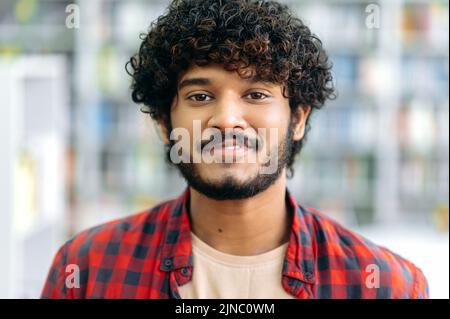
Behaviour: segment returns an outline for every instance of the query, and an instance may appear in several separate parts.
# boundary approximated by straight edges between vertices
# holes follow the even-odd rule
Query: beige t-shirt
[[[272,299],[295,299],[295,297],[287,293],[283,288],[281,283],[282,267],[288,243],[262,254],[253,256],[239,256],[227,254],[219,251],[215,249],[199,239],[196,235],[191,232],[193,248],[193,273],[191,281],[184,285],[177,288],[182,299],[203,299],[207,298],[216,299],[234,298],[239,299],[259,299],[263,298]]]

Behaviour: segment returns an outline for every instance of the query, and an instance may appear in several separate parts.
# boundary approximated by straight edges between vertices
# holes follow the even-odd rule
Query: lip
[[[249,150],[247,146],[243,145],[226,145],[223,143],[221,144],[216,146],[213,151],[215,155],[220,155],[229,156],[230,158],[234,158],[243,156]]]

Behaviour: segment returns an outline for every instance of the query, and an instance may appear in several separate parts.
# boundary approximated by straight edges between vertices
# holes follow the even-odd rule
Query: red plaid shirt
[[[55,257],[42,292],[42,298],[181,298],[176,288],[190,281],[193,273],[192,251],[189,218],[188,213],[189,187],[179,198],[165,202],[147,211],[86,230],[67,242],[60,248]],[[428,285],[422,272],[410,262],[354,233],[314,209],[304,207],[296,202],[292,195],[286,189],[286,199],[293,215],[290,238],[280,278],[282,286],[288,293],[298,298],[428,298]],[[75,273],[79,276],[79,287],[70,284]]]

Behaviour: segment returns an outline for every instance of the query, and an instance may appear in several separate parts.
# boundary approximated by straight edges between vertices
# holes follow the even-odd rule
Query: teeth
[[[242,148],[239,146],[226,146],[225,149],[228,150],[232,150],[237,149],[235,150]]]

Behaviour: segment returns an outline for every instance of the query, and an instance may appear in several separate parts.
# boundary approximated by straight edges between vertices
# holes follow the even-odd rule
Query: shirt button
[[[181,272],[183,276],[187,276],[189,273],[189,269],[187,268],[183,268],[182,267]]]
[[[170,259],[165,259],[164,264],[166,267],[171,267],[172,265],[172,260]]]

